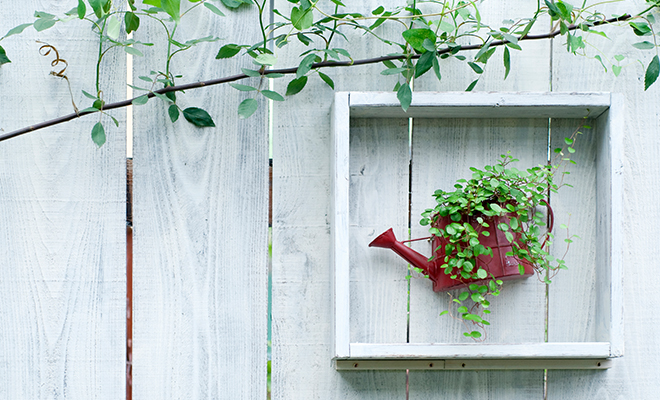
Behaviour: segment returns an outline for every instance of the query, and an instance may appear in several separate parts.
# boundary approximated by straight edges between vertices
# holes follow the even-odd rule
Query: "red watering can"
[[[379,247],[391,249],[415,267],[420,268],[433,281],[433,288],[435,292],[446,291],[463,288],[472,283],[480,283],[490,279],[509,280],[526,278],[534,274],[534,268],[528,261],[514,256],[507,256],[506,253],[512,251],[512,245],[506,238],[504,232],[496,228],[501,223],[509,224],[509,217],[506,215],[489,217],[481,216],[490,226],[486,229],[476,222],[476,219],[473,224],[471,220],[477,217],[467,217],[467,221],[479,232],[487,231],[491,234],[487,236],[480,235],[480,243],[492,249],[493,256],[487,255],[481,255],[476,258],[477,266],[486,270],[490,276],[486,280],[464,279],[459,276],[455,279],[451,279],[451,275],[458,274],[454,271],[447,275],[442,267],[445,258],[444,249],[449,240],[441,236],[403,241],[397,241],[391,228],[374,239],[368,246],[373,247]],[[425,256],[403,244],[408,241],[430,239],[432,243],[432,249],[437,249],[431,261]],[[432,225],[441,230],[453,222],[448,216],[439,218]],[[550,219],[548,233],[552,230],[553,217],[552,210],[548,208]],[[514,240],[520,241],[520,234],[514,234]],[[521,263],[525,271],[521,274],[519,268]]]

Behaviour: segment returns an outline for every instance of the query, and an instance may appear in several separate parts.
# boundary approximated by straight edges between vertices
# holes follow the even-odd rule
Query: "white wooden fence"
[[[332,362],[331,195],[330,114],[335,91],[391,90],[397,78],[380,76],[381,65],[326,71],[336,81],[334,91],[314,76],[302,93],[273,106],[273,303],[272,396],[276,399],[403,399],[408,391],[410,399],[542,399],[546,386],[549,399],[655,399],[660,375],[653,361],[660,353],[655,314],[658,236],[656,196],[660,192],[659,87],[642,92],[644,68],[633,63],[616,79],[594,60],[575,58],[557,40],[523,44],[524,54],[513,54],[511,76],[503,82],[504,67],[493,61],[475,91],[621,92],[625,97],[625,125],[623,136],[624,225],[623,230],[625,354],[605,370],[549,370],[544,386],[544,370],[406,371],[337,371]],[[266,353],[268,154],[266,102],[250,120],[238,120],[235,109],[244,95],[223,86],[178,95],[183,106],[201,106],[211,112],[218,128],[199,130],[180,121],[172,126],[159,99],[134,109],[134,288],[133,399],[262,399],[266,397]],[[118,129],[105,117],[108,142],[99,150],[89,138],[93,116],[0,143],[0,399],[120,399],[125,395],[125,110],[110,111],[121,122]],[[67,71],[76,103],[86,102],[79,90],[91,91],[95,45],[84,28],[61,24],[41,34],[28,29],[22,36],[1,42],[14,62],[0,68],[0,128],[6,132],[72,111],[65,81],[48,75],[50,60],[40,56],[35,39],[55,45],[69,65]],[[412,279],[409,324],[404,264],[388,254],[386,263],[355,270],[351,277],[353,310],[351,324],[355,342],[402,343],[432,339],[442,323],[423,305],[437,301],[424,280]],[[354,155],[392,179],[365,184],[358,176],[372,172],[352,164],[356,189],[378,186],[395,203],[352,204],[358,212],[352,230],[370,235],[385,222],[405,231],[408,217],[408,121],[398,120],[389,124],[355,119],[353,126],[365,138],[398,138],[401,148],[365,144]],[[598,335],[591,321],[598,294],[588,262],[592,244],[586,241],[572,256],[578,261],[555,282],[550,293],[550,341],[588,341]],[[204,14],[191,29],[196,36],[212,34],[242,42],[256,41],[258,33],[237,20],[255,16],[248,10],[220,19]],[[238,73],[240,65],[199,57],[175,58],[175,69],[185,70],[185,82]],[[415,91],[462,91],[474,79],[464,65],[443,63],[443,82],[427,75],[415,82]],[[34,10],[68,12],[72,4],[28,0],[4,5],[0,34],[30,18]],[[103,86],[106,100],[124,97],[125,56],[116,53],[104,63]],[[483,3],[482,13],[497,23],[513,10],[530,15],[535,2],[510,0]],[[521,307],[507,317],[525,320],[524,330],[513,334],[543,337],[540,309]],[[632,33],[592,42],[609,55],[631,53],[629,44],[636,41]],[[354,59],[390,52],[384,44],[361,39],[358,33],[348,32],[360,47],[352,51]],[[435,125],[413,123],[413,151],[433,149],[420,144]],[[443,159],[423,162],[425,154],[412,154],[419,170],[443,169]],[[628,1],[612,7],[610,13],[642,6],[644,1]],[[423,236],[415,224],[419,209],[413,186],[413,236]],[[153,67],[136,58],[133,74],[144,75]],[[471,129],[469,120],[449,125],[461,135]],[[543,303],[543,286],[530,288],[534,302]],[[295,59],[280,55],[278,66],[295,65]],[[214,54],[217,44],[201,47],[199,54]],[[275,90],[284,93],[288,79],[275,82]],[[571,226],[592,228],[575,216]],[[474,156],[462,139],[460,153]],[[363,1],[367,13],[380,2]],[[427,178],[413,173],[413,185]],[[287,8],[287,2],[277,1],[276,8]]]

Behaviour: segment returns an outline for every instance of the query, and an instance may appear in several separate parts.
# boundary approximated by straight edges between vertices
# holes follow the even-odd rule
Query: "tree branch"
[[[90,114],[96,114],[97,111],[86,111],[88,112],[73,113],[11,132],[0,136],[0,142],[31,132],[51,126],[57,125]],[[194,89],[236,81],[249,78],[245,73],[232,76],[187,84],[167,87],[147,94],[149,98],[155,97],[155,93],[163,94],[169,92],[173,92]],[[361,65],[374,64],[389,60],[401,60],[406,59],[406,55],[394,55],[350,61],[326,61],[313,64],[311,69],[335,67],[347,67]],[[545,34],[533,35],[527,35],[518,39],[517,41],[551,39],[561,34],[559,29]],[[133,100],[141,95],[134,98],[104,105],[104,111],[125,107],[131,105]],[[626,15],[595,22],[592,26],[597,26],[630,20],[632,15]],[[296,74],[298,67],[264,70],[263,75],[276,74]],[[460,51],[481,49],[482,44],[460,46]],[[501,40],[490,42],[490,47],[505,45],[509,41]],[[449,53],[451,49],[445,48],[437,51],[437,55]],[[580,25],[569,25],[567,31],[573,31],[579,29]],[[419,58],[421,54],[416,54],[409,57],[415,59]]]

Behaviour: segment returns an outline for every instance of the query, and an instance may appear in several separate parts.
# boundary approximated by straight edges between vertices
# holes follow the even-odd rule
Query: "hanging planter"
[[[506,213],[500,216],[466,216],[458,224],[468,223],[478,235],[483,236],[479,243],[483,246],[490,249],[490,254],[481,254],[476,257],[476,265],[481,266],[486,275],[481,278],[474,278],[469,271],[461,271],[461,266],[449,267],[445,260],[445,256],[456,256],[457,251],[449,238],[442,235],[434,235],[430,237],[398,242],[391,228],[372,241],[368,246],[390,248],[415,267],[422,271],[433,283],[433,291],[440,292],[466,288],[470,284],[485,284],[489,279],[503,281],[527,278],[534,274],[534,269],[529,260],[513,255],[515,245],[507,239],[505,232],[496,227],[503,225],[510,226],[513,214]],[[430,240],[433,256],[429,259],[410,248],[405,243],[418,240]],[[433,227],[441,232],[447,232],[447,227],[455,222],[448,216],[434,218]],[[525,248],[520,235],[517,231],[514,235],[514,240],[519,248]],[[548,208],[550,219],[548,232],[552,231],[554,218],[551,208]],[[480,224],[477,218],[481,219],[486,224]]]
[[[503,281],[526,278],[538,272],[541,280],[550,283],[550,278],[560,269],[565,269],[563,259],[557,259],[548,253],[546,245],[552,237],[554,215],[548,203],[549,194],[556,191],[561,185],[553,182],[556,173],[563,174],[558,165],[535,167],[522,171],[510,165],[518,160],[505,153],[497,164],[479,169],[471,167],[472,175],[469,180],[459,179],[454,186],[456,190],[449,192],[438,190],[434,193],[437,203],[435,208],[425,210],[420,221],[421,225],[430,225],[429,231],[432,236],[418,240],[430,239],[432,246],[432,254],[430,258],[416,252],[402,242],[397,241],[391,228],[370,243],[369,247],[380,247],[392,249],[433,282],[433,290],[437,292],[462,289],[458,295],[452,295],[453,302],[458,304],[454,317],[473,322],[482,332],[489,323],[484,319],[490,305],[489,296],[499,295]],[[479,329],[464,333],[476,339],[483,337]],[[573,138],[566,138],[569,154],[573,151]],[[547,216],[539,211],[543,207],[548,208]],[[572,162],[567,158],[561,158],[566,162]],[[556,151],[561,156],[562,148]]]

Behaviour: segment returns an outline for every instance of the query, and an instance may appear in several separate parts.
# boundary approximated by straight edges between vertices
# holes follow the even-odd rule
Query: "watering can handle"
[[[552,208],[549,204],[549,203],[545,202],[545,206],[547,207],[548,211],[548,228],[547,230],[545,239],[541,247],[544,247],[549,237],[549,235],[552,231],[554,226],[554,213]]]

